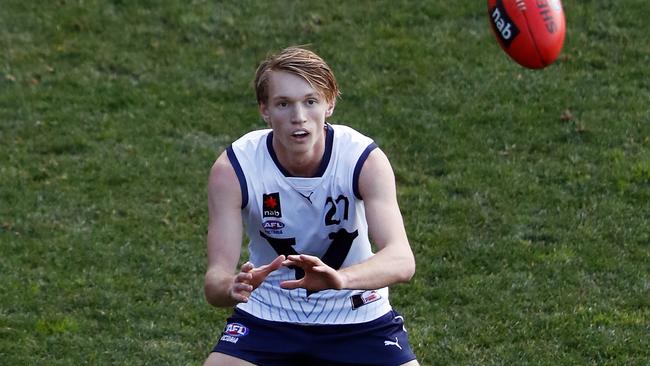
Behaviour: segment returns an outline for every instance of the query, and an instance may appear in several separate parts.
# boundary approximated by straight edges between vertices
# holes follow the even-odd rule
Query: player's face
[[[324,148],[325,133],[324,129],[325,119],[333,113],[334,103],[326,101],[322,94],[310,86],[308,82],[301,77],[287,72],[279,71],[271,71],[268,84],[268,101],[260,106],[260,111],[263,118],[273,130],[274,148],[278,148],[289,154],[303,154],[313,152],[319,155],[319,150]]]

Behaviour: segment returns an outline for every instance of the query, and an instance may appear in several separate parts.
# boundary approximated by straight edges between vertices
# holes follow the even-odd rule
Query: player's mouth
[[[293,139],[300,140],[306,139],[310,134],[308,131],[304,130],[298,130],[291,133],[291,136]]]

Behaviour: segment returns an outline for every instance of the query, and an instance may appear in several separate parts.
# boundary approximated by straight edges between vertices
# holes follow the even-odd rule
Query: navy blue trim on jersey
[[[242,203],[241,207],[242,209],[246,207],[248,202],[248,194],[246,178],[244,174],[240,164],[231,146],[229,146],[226,150],[229,159],[238,178],[240,186],[242,197]]]
[[[334,129],[328,124],[325,125],[326,133],[325,149],[324,153],[323,158],[320,165],[315,177],[322,177],[328,167],[332,152],[334,136]]]
[[[274,150],[272,146],[273,136],[273,131],[271,131],[267,136],[266,140],[267,148],[268,151],[271,157],[275,164],[282,174],[286,177],[290,177],[292,176],[280,163]]]
[[[374,149],[379,146],[373,141],[370,145],[368,145],[361,155],[355,166],[353,177],[353,190],[354,194],[357,199],[362,200],[362,198],[359,189],[359,179],[362,168],[369,155]]]
[[[332,153],[333,142],[334,136],[334,129],[328,124],[325,125],[326,133],[325,150],[321,162],[317,171],[313,178],[318,177],[322,177],[328,167],[329,163]],[[266,140],[267,148],[272,159],[282,174],[286,177],[295,177],[283,167],[279,161],[275,152],[272,145],[273,137],[273,130],[267,136]]]

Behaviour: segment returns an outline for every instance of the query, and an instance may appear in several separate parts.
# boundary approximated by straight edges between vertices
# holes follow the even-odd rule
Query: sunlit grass
[[[43,2],[6,0],[0,9],[0,365],[200,364],[216,340],[228,311],[213,309],[203,300],[202,283],[205,266],[206,180],[212,161],[230,142],[248,130],[262,127],[250,82],[258,61],[269,52],[289,45],[308,44],[327,59],[338,76],[343,93],[331,122],[348,124],[373,137],[390,158],[396,173],[401,206],[418,265],[413,282],[392,288],[392,303],[405,315],[412,343],[422,365],[581,364],[641,365],[648,362],[650,319],[650,231],[646,222],[650,214],[650,84],[646,71],[650,52],[643,0],[566,2],[568,34],[559,62],[540,72],[522,69],[507,58],[490,34],[483,3],[398,1],[313,2],[253,1],[61,1]]]

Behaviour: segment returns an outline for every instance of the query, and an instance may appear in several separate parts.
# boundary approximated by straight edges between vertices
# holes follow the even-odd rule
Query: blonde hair
[[[313,88],[323,95],[327,102],[333,102],[340,94],[338,86],[334,75],[332,71],[325,61],[319,56],[311,51],[301,47],[288,47],[278,53],[268,56],[265,60],[261,62],[257,69],[254,84],[258,104],[266,103],[268,98],[268,82],[271,71],[284,71],[302,77]]]

